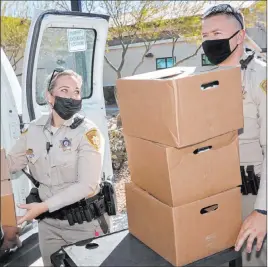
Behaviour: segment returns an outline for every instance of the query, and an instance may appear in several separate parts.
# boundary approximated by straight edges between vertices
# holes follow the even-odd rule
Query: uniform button
[[[46,175],[49,177],[49,176],[48,172]]]

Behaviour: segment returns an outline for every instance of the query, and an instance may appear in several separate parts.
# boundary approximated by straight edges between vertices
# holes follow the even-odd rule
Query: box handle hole
[[[200,154],[200,153],[208,151],[212,149],[212,146],[204,146],[206,147],[199,148],[193,151],[194,154]]]
[[[209,206],[201,209],[200,213],[202,214],[206,214],[207,213],[212,212],[218,209],[218,204],[214,204],[214,205]]]
[[[212,82],[206,83],[201,85],[201,89],[202,91],[214,88],[217,88],[219,85],[219,81],[214,81]]]
[[[99,245],[95,243],[89,243],[87,244],[86,244],[85,248],[87,249],[91,249],[89,250],[94,249],[95,249],[99,247]]]

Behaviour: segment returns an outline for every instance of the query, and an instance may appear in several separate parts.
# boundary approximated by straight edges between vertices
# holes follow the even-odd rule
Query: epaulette
[[[85,118],[86,117],[79,116],[77,116],[75,117],[73,122],[70,126],[71,129],[75,129],[80,125],[82,124]]]
[[[28,131],[28,127],[23,127],[21,130],[21,134],[26,134]]]
[[[252,54],[250,54],[247,58],[243,60],[242,58],[240,61],[242,71],[243,70],[247,69],[248,64],[251,62],[254,57],[255,53],[253,50]]]

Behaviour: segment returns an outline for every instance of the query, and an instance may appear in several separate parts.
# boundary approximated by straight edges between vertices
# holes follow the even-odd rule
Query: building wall
[[[156,70],[156,59],[159,58],[172,57],[172,44],[168,39],[162,43],[155,44],[149,52],[155,55],[151,58],[146,58],[145,56],[144,62],[138,69],[136,73],[137,74],[148,72]],[[126,55],[125,62],[122,72],[122,77],[133,75],[132,74],[135,68],[141,60],[145,50],[145,47],[141,44],[130,47],[129,48]],[[181,42],[177,42],[174,55],[176,58],[176,62],[183,59],[188,56],[194,54],[198,47],[196,44],[192,43]],[[103,82],[104,86],[114,85],[117,78],[116,72],[108,65],[105,60],[104,69],[104,73]],[[121,59],[121,55],[122,51],[121,47],[112,47],[106,55],[109,60],[116,66],[119,66]],[[201,66],[201,49],[198,54],[198,55],[180,64],[182,66]]]
[[[267,35],[266,31],[262,28],[258,27],[259,28],[251,28],[246,30],[247,34],[261,47],[259,48],[267,48]]]

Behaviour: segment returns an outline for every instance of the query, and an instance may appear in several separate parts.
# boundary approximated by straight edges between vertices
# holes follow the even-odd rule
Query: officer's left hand
[[[48,211],[48,207],[46,203],[44,202],[40,203],[22,204],[17,206],[22,209],[27,209],[27,213],[17,222],[18,224],[19,225],[26,221],[30,221],[34,219],[41,214],[47,211]]]
[[[237,239],[235,247],[235,250],[238,251],[240,250],[247,238],[247,247],[246,249],[247,253],[251,253],[254,240],[257,238],[257,245],[256,250],[258,251],[261,249],[263,241],[267,232],[266,223],[266,215],[261,214],[256,211],[253,211],[246,219],[243,224]]]

